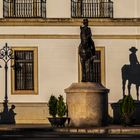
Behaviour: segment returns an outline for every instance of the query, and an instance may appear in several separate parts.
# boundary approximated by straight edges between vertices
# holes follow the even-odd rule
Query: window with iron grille
[[[9,17],[20,18],[24,17],[23,18],[35,17],[44,18],[46,17],[46,0],[3,0],[3,8],[4,12],[3,10],[4,17]]]
[[[100,61],[101,57],[101,53],[98,49],[95,54],[96,54],[96,57],[95,58],[93,68],[94,66],[93,71],[94,74],[93,74],[95,82],[101,83],[101,59]]]
[[[71,16],[76,18],[80,17],[79,18],[83,17],[84,18],[113,18],[113,2],[110,0],[71,0]]]
[[[105,85],[105,48],[103,47],[96,47],[96,54],[95,52],[96,56],[94,62],[93,69],[94,81],[102,84]],[[79,61],[79,81],[81,81],[81,76],[82,74],[81,69],[81,65]]]
[[[17,48],[13,48],[14,52],[14,59],[12,63],[13,63],[14,69],[12,71],[12,80],[13,84],[12,85],[12,89],[13,93],[25,93],[23,94],[30,93],[35,93],[37,88],[36,86],[37,86],[36,79],[37,81],[37,54],[34,53],[38,53],[37,52],[35,48],[27,49],[22,49],[24,50]]]
[[[33,67],[34,63],[34,56],[33,51],[15,51],[14,55],[15,59],[15,66],[18,68],[15,68],[15,90],[34,90],[34,71]]]

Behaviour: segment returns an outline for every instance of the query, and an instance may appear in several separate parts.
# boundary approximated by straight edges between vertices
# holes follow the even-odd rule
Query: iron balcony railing
[[[113,2],[110,0],[88,0],[90,1],[84,0],[71,0],[71,17],[76,18],[113,18]]]
[[[45,18],[46,16],[46,0],[3,0],[3,16],[6,18],[37,18],[35,17],[40,18]]]

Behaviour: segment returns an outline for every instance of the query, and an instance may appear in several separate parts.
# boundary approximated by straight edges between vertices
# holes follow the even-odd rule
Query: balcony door
[[[22,18],[33,17],[45,17],[46,15],[46,0],[4,0],[4,17],[11,17],[20,18],[24,17]]]
[[[71,0],[71,7],[72,17],[78,17],[93,18],[112,18],[113,16],[113,2],[110,0]]]

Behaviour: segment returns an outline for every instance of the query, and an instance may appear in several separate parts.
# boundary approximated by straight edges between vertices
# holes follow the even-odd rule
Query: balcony
[[[71,17],[76,18],[113,18],[113,2],[110,0],[88,0],[90,1],[84,0],[71,0]]]
[[[3,16],[6,18],[45,18],[46,16],[46,0],[3,0]]]

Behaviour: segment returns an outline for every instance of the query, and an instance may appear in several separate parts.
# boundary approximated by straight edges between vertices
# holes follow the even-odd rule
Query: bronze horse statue
[[[84,19],[83,22],[84,26],[82,26],[80,27],[81,33],[80,32],[81,43],[80,43],[78,52],[80,57],[80,59],[82,70],[82,82],[93,82],[94,78],[93,80],[93,59],[95,55],[95,47],[93,39],[92,41],[92,36],[90,28],[88,26],[88,19]]]
[[[131,86],[132,84],[136,85],[136,90],[137,100],[139,100],[139,93],[140,79],[140,64],[138,64],[134,66],[130,65],[124,65],[121,70],[122,74],[122,82],[123,96],[125,95],[125,89],[126,81],[128,81],[128,87],[127,85],[128,89],[128,95],[132,94],[131,93]]]

